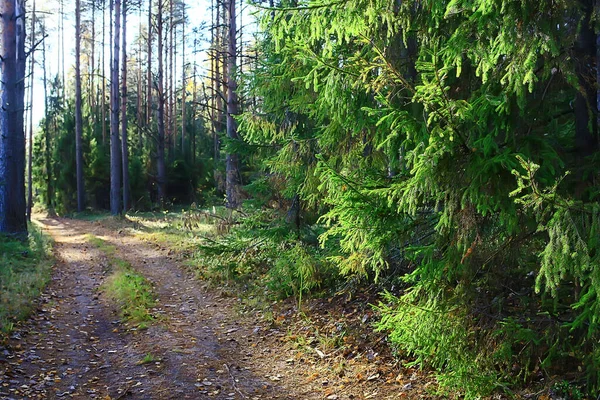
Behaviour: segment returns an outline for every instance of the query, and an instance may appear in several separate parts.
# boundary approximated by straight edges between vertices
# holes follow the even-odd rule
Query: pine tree
[[[25,191],[25,141],[24,128],[25,60],[25,21],[21,16],[25,15],[25,9],[23,0],[8,0],[0,2],[0,26],[2,27],[0,37],[0,51],[2,55],[0,66],[1,79],[0,86],[0,101],[2,105],[0,112],[0,233],[20,234],[27,233]]]

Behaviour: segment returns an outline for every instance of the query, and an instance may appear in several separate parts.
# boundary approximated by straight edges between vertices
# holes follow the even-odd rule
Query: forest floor
[[[372,312],[367,300],[358,295],[306,301],[299,313],[295,301],[275,303],[268,312],[244,307],[240,298],[201,281],[186,267],[183,257],[163,245],[142,240],[126,228],[116,229],[101,222],[40,216],[36,220],[54,239],[57,262],[52,278],[31,318],[17,325],[10,339],[0,347],[0,399],[204,399],[369,399],[434,398],[434,378],[414,369],[404,368],[390,355],[381,334],[375,334],[370,326]],[[155,319],[145,327],[128,324],[119,317],[117,307],[107,294],[104,285],[111,273],[111,257],[89,241],[90,234],[115,247],[114,257],[124,260],[132,269],[150,282],[156,302],[149,311]]]

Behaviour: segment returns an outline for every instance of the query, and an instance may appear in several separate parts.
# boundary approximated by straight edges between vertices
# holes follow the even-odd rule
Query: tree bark
[[[151,68],[152,62],[152,0],[148,0],[148,12],[147,53],[147,93],[146,116],[146,125],[149,127],[151,119],[152,92],[152,72]]]
[[[169,0],[169,42],[168,47],[169,51],[168,54],[169,59],[168,64],[168,96],[167,101],[166,124],[168,151],[169,161],[172,162],[174,158],[174,142],[173,138],[174,134],[172,121],[174,117],[173,101],[174,95],[174,74],[173,63],[174,41],[174,35],[173,0]]]
[[[590,66],[595,63],[596,53],[596,37],[592,25],[592,17],[594,4],[594,0],[581,0],[580,3],[583,14],[583,17],[580,22],[578,36],[575,48],[576,67],[575,68],[579,83],[579,89],[575,101],[575,144],[578,155],[584,157],[591,155],[597,149],[597,133],[598,129],[596,112],[597,98],[597,92],[594,83],[596,77],[592,76],[592,72]]]
[[[234,116],[238,114],[239,104],[237,94],[236,69],[237,71],[236,36],[236,0],[228,0],[229,25],[228,42],[227,88],[227,137],[231,140],[238,140],[237,124]],[[239,159],[238,154],[230,151],[226,156],[226,189],[227,207],[233,209],[238,208],[240,203],[240,182]]]
[[[130,189],[128,165],[129,165],[128,140],[128,134],[127,130],[128,124],[126,112],[127,106],[127,51],[126,47],[127,41],[126,35],[127,13],[127,4],[126,0],[123,0],[122,9],[122,66],[121,89],[122,93],[121,100],[121,123],[122,149],[121,153],[122,157],[122,181],[123,209],[128,211],[130,204]]]
[[[186,91],[187,87],[186,82],[186,74],[185,55],[186,51],[185,46],[185,4],[183,4],[182,33],[182,83],[181,122],[181,148],[184,160],[185,158],[185,147],[186,125]]]
[[[27,217],[28,221],[31,221],[31,216],[33,199],[32,180],[32,165],[33,131],[33,97],[35,60],[34,53],[35,40],[36,6],[36,2],[33,0],[32,8],[31,31],[30,35],[31,37],[30,44],[31,42],[30,67],[30,93],[29,97],[30,101],[29,118],[28,154],[28,183],[27,206]]]
[[[82,112],[81,75],[81,0],[76,0],[76,11],[75,16],[76,20],[75,33],[76,37],[75,50],[75,117],[76,128],[75,130],[76,160],[76,175],[77,197],[77,211],[81,212],[85,209],[84,198],[84,182],[83,169],[82,126]]]
[[[106,9],[104,0],[103,1],[102,26],[103,31],[102,36],[103,39],[101,56],[102,60],[102,99],[101,103],[102,109],[102,143],[105,144],[106,142],[106,79],[105,56],[105,44],[106,46],[105,38],[106,34],[105,21],[105,14]],[[112,9],[112,0],[111,1],[111,11]]]
[[[0,107],[0,233],[23,234],[27,232],[25,193],[25,138],[24,134],[25,52],[25,35],[24,18],[25,12],[23,0],[1,0],[0,5],[0,52],[2,57],[0,64],[0,100],[2,107]]]
[[[165,155],[165,125],[164,121],[165,105],[165,98],[163,84],[163,77],[164,73],[163,66],[163,32],[162,3],[160,0],[158,5],[157,26],[157,32],[158,34],[157,41],[158,46],[157,51],[158,64],[157,79],[158,102],[157,121],[158,128],[157,149],[157,175],[158,197],[160,206],[164,207],[166,196],[166,178]]]
[[[53,184],[51,164],[51,153],[50,149],[51,145],[50,134],[50,124],[48,112],[49,108],[48,101],[48,82],[46,62],[46,44],[45,25],[42,34],[44,38],[42,50],[43,87],[44,93],[45,116],[44,120],[45,146],[44,153],[46,173],[46,207],[50,213],[53,213]]]
[[[111,214],[116,215],[121,214],[121,153],[119,131],[119,114],[120,110],[119,103],[119,66],[120,30],[121,0],[114,0],[114,26],[113,33],[114,37],[111,74],[111,121],[110,144],[110,182],[110,200]]]

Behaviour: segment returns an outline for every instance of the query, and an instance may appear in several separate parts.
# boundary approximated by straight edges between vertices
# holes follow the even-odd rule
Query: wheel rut
[[[267,379],[254,375],[251,356],[245,348],[253,331],[239,322],[232,310],[233,300],[221,297],[207,289],[164,250],[142,242],[132,237],[110,231],[92,222],[59,218],[40,218],[39,222],[54,239],[57,261],[51,282],[42,296],[36,311],[29,320],[19,325],[5,347],[0,347],[0,399],[55,399],[62,398],[85,399],[283,399],[289,398]],[[118,320],[117,311],[102,292],[102,285],[110,269],[106,256],[85,239],[90,232],[116,247],[116,257],[123,259],[150,281],[158,301],[152,312],[158,319],[145,330],[130,330]]]

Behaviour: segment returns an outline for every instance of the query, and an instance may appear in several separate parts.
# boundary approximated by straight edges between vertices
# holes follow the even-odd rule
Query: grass
[[[0,342],[8,336],[13,329],[15,323],[28,317],[32,310],[34,302],[50,279],[51,269],[54,261],[51,250],[52,244],[48,236],[44,235],[39,227],[30,223],[28,238],[24,241],[6,236],[0,236]]]
[[[155,306],[156,302],[152,290],[152,286],[144,276],[135,271],[128,262],[116,256],[116,247],[93,235],[88,235],[87,240],[105,254],[113,271],[102,286],[108,296],[117,306],[122,320],[129,324],[136,326],[139,329],[145,329],[156,318],[151,314],[150,309]]]
[[[140,360],[139,360],[137,364],[139,365],[143,365],[157,362],[159,360],[153,354],[149,353],[148,353]]]

